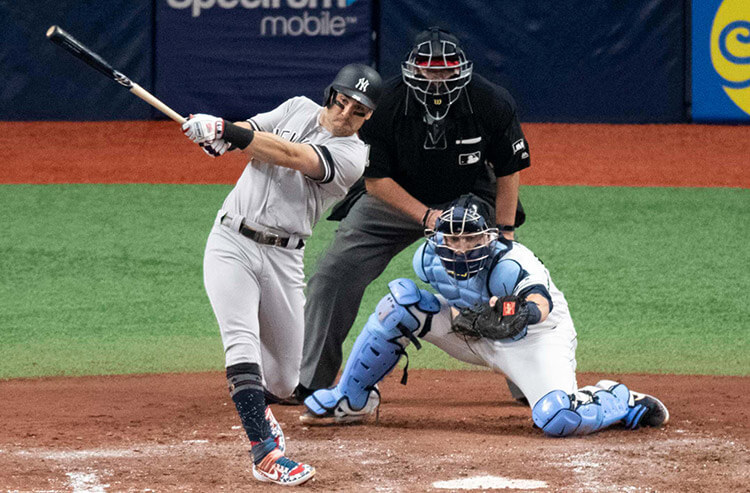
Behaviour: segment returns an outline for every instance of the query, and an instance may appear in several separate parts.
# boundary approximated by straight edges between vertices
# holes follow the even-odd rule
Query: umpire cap
[[[377,71],[367,65],[361,64],[350,64],[343,67],[338,73],[332,83],[325,91],[325,102],[327,106],[330,105],[332,98],[335,96],[334,91],[339,92],[348,96],[373,110],[376,108],[379,99],[382,93],[383,87],[382,80]]]

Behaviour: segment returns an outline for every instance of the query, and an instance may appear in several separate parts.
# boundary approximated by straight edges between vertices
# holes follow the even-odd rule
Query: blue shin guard
[[[582,388],[574,394],[569,395],[561,390],[554,390],[543,397],[533,406],[532,415],[534,423],[548,435],[553,436],[586,435],[608,427],[626,418],[629,412],[629,406],[630,392],[624,384],[617,384],[608,389],[591,386]]]
[[[423,325],[415,314],[414,310],[427,314],[427,319],[440,310],[440,306],[436,297],[427,291],[419,289],[413,281],[406,279],[398,279],[389,283],[390,294],[381,299],[375,311],[369,318],[353,347],[339,383],[334,388],[319,390],[315,392],[305,400],[305,404],[311,412],[318,416],[323,415],[337,406],[342,399],[346,399],[348,408],[354,411],[361,410],[367,406],[373,389],[394,368],[410,341],[419,347],[415,335]]]

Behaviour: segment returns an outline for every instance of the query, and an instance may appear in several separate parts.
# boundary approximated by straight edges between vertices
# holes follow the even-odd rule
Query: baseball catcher
[[[595,385],[578,388],[575,371],[576,333],[564,295],[555,285],[543,263],[524,245],[501,237],[495,228],[488,228],[480,200],[470,194],[461,197],[441,214],[434,229],[426,230],[427,241],[415,252],[413,264],[417,276],[437,291],[437,295],[419,288],[410,279],[398,279],[389,283],[390,293],[382,299],[357,339],[340,380],[335,387],[316,391],[304,401],[308,411],[299,418],[306,424],[362,423],[379,408],[380,396],[376,385],[392,370],[410,342],[420,348],[420,338],[434,344],[461,361],[490,368],[503,374],[519,388],[530,404],[533,423],[550,436],[586,435],[614,425],[630,429],[646,426],[660,426],[668,422],[669,414],[664,404],[655,397],[628,389],[624,384],[603,379]]]

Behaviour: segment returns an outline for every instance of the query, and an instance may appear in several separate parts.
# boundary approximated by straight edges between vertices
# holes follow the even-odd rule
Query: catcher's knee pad
[[[382,298],[375,311],[369,318],[354,345],[337,388],[342,396],[346,396],[352,408],[356,410],[365,406],[370,390],[394,368],[401,355],[405,353],[404,348],[412,341],[419,347],[415,334],[423,325],[418,316],[411,310],[415,309],[430,316],[440,310],[439,302],[434,295],[424,290],[420,290],[413,281],[406,279],[398,279],[388,283],[391,293]]]
[[[561,390],[555,390],[547,394],[534,405],[532,416],[534,423],[548,435],[553,436],[585,435],[610,426],[626,417],[629,408],[628,403],[630,392],[623,384],[619,384],[607,390],[592,386],[582,388],[574,394],[569,395]]]

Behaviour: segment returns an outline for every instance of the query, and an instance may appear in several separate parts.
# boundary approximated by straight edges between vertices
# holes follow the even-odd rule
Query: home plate
[[[535,480],[514,479],[492,476],[480,476],[446,481],[438,481],[433,483],[432,486],[439,489],[463,490],[484,489],[482,490],[493,489],[536,489],[547,488],[547,482]]]

